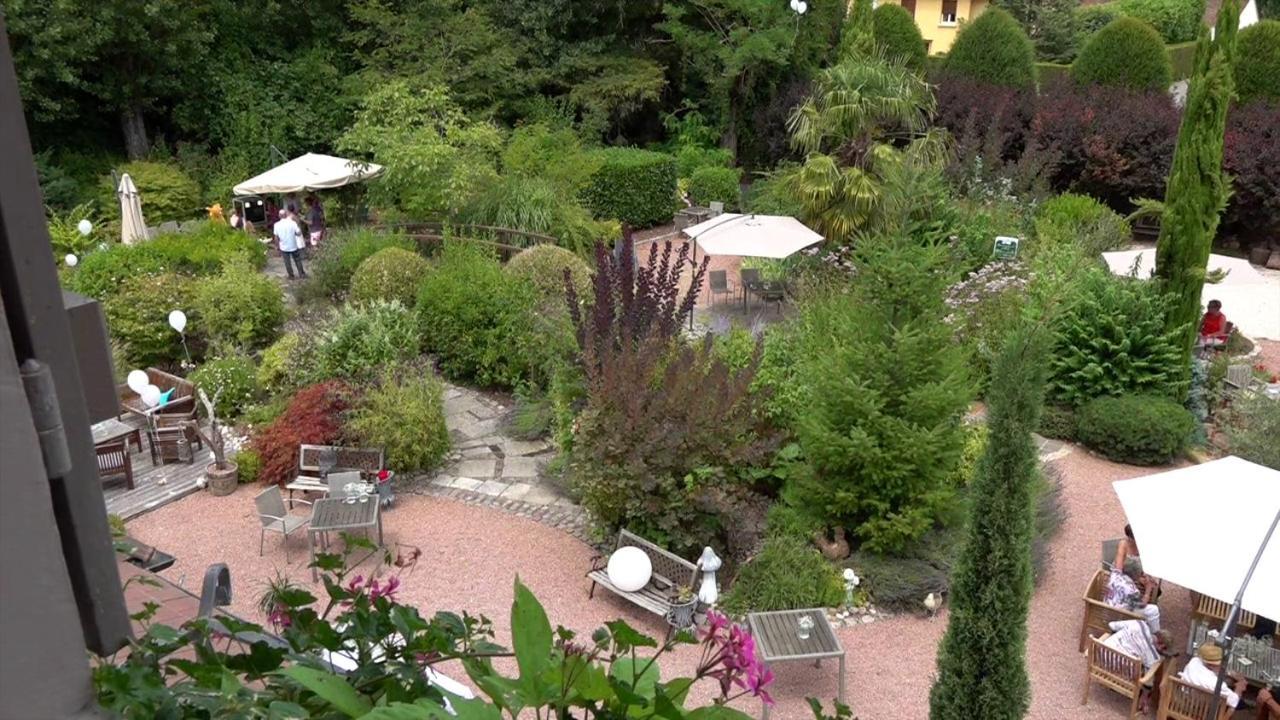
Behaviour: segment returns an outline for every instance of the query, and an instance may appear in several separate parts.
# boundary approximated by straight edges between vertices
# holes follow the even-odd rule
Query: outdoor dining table
[[[845,677],[846,663],[845,652],[822,609],[800,609],[794,610],[749,613],[747,617],[748,624],[763,662],[767,666],[777,662],[813,660],[816,668],[824,658],[839,658],[838,700],[845,703]],[[812,624],[806,637],[800,637],[800,620],[807,617]],[[767,720],[769,715],[769,705],[765,703],[762,720]]]
[[[379,502],[377,496],[364,495],[351,502],[346,498],[325,498],[317,500],[313,505],[312,518],[307,531],[310,559],[314,561],[317,535],[323,550],[328,550],[328,532],[377,529],[377,542],[380,547],[383,543],[383,535]],[[313,567],[312,572],[313,579],[318,579],[317,569]]]
[[[743,303],[744,311],[747,307],[749,294],[754,294],[766,303],[771,302],[781,302],[785,296],[786,287],[784,283],[780,281],[761,280],[743,283]]]
[[[1251,642],[1244,636],[1239,636],[1234,642],[1227,670],[1236,672],[1245,677],[1248,682],[1256,686],[1271,686],[1280,681],[1280,649],[1275,648],[1269,641]],[[1188,638],[1188,654],[1193,656],[1200,645],[1204,643],[1211,628],[1209,622],[1202,620],[1193,623]]]
[[[93,441],[95,447],[125,438],[134,444],[138,452],[142,451],[140,428],[132,426],[117,419],[111,418],[95,424],[91,426]]]

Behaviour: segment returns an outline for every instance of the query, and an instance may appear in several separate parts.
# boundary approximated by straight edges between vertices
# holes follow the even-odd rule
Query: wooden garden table
[[[845,653],[829,622],[823,609],[793,610],[751,613],[746,617],[757,648],[765,665],[780,662],[814,660],[816,668],[824,658],[839,658],[838,698],[842,704],[845,700]],[[799,638],[799,620],[807,615],[814,623],[807,639]],[[769,709],[766,703],[763,713],[764,720],[768,719]]]

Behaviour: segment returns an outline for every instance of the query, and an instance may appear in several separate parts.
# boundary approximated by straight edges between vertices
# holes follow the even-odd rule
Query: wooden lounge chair
[[[123,477],[128,489],[135,489],[127,438],[117,441],[96,446],[97,463],[100,479],[104,481],[114,478]]]
[[[1086,679],[1082,704],[1088,704],[1091,685],[1095,682],[1131,699],[1130,720],[1136,717],[1140,698],[1144,687],[1154,688],[1164,660],[1159,661],[1149,670],[1144,673],[1141,660],[1105,645],[1102,638],[1089,638],[1087,648]]]
[[[1078,651],[1084,654],[1089,636],[1100,636],[1110,632],[1109,624],[1114,621],[1131,619],[1146,620],[1142,614],[1108,605],[1102,599],[1109,575],[1108,571],[1098,570],[1092,579],[1084,594],[1084,616],[1079,641]]]
[[[631,546],[639,548],[647,554],[652,564],[652,575],[649,583],[639,591],[629,592],[618,589],[609,579],[607,569],[608,558],[604,556],[593,557],[593,565],[586,575],[592,582],[588,598],[593,598],[597,584],[651,612],[665,618],[672,607],[670,592],[673,588],[687,587],[696,589],[697,566],[693,564],[624,529],[619,534],[615,549]]]
[[[149,382],[164,391],[173,389],[173,393],[164,405],[156,407],[148,407],[136,393],[126,385],[118,386],[118,392],[122,410],[133,414],[148,420],[155,415],[168,414],[192,414],[196,411],[194,385],[188,380],[152,367],[145,369]]]
[[[1155,720],[1210,720],[1209,713],[1213,698],[1212,693],[1187,683],[1172,673],[1167,673],[1160,688],[1160,700]],[[1219,709],[1215,720],[1227,720],[1234,712],[1223,699],[1219,704]]]
[[[288,563],[288,554],[287,537],[294,531],[305,527],[310,522],[310,518],[288,513],[293,504],[312,505],[307,501],[290,499],[287,506],[278,486],[272,485],[257,495],[254,500],[261,524],[260,533],[260,557],[263,553],[266,532],[270,531],[282,534],[282,544],[285,549],[285,558]]]

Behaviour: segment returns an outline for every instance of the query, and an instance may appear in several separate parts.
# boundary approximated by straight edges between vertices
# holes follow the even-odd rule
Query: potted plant
[[[666,618],[669,624],[676,629],[685,629],[694,625],[694,618],[698,603],[698,597],[691,586],[681,586],[670,588],[669,595],[672,607]]]
[[[215,409],[216,402],[222,391],[220,387],[211,401],[203,389],[196,389],[210,419],[208,434],[201,430],[196,420],[188,421],[187,426],[197,433],[210,448],[215,461],[206,467],[206,477],[210,492],[217,496],[230,495],[238,485],[238,468],[235,462],[226,460],[224,439]]]

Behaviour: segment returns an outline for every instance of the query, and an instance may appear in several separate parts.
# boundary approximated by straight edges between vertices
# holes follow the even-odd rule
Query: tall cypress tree
[[[870,57],[875,51],[875,42],[873,32],[873,0],[853,0],[849,7],[849,11],[842,26],[838,56],[840,60]]]
[[[1156,275],[1174,301],[1167,314],[1166,327],[1177,334],[1185,356],[1181,375],[1189,380],[1191,351],[1195,341],[1201,308],[1200,302],[1211,245],[1230,191],[1230,185],[1222,170],[1225,127],[1228,106],[1234,94],[1232,65],[1239,21],[1239,8],[1236,0],[1226,0],[1220,10],[1214,39],[1210,39],[1206,28],[1201,28],[1186,102],[1166,192],[1156,260]]]
[[[1026,624],[1032,587],[1031,547],[1033,530],[1032,487],[1039,470],[1037,452],[1031,433],[1037,425],[1044,395],[1046,359],[1049,345],[1046,332],[1031,327],[1013,330],[994,362],[988,399],[988,424],[990,441],[978,464],[970,492],[972,500],[966,538],[955,569],[950,598],[950,621],[938,655],[938,675],[930,696],[930,720],[1013,720],[1024,717],[1031,697],[1025,660]]]

